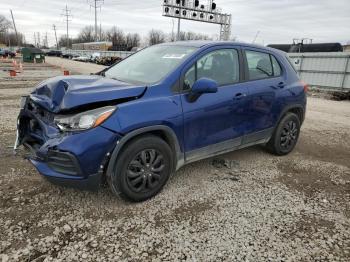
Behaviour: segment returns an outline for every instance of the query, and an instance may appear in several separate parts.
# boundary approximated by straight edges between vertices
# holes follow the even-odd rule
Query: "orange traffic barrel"
[[[15,77],[16,75],[16,71],[14,70],[10,70],[10,75],[11,77]]]

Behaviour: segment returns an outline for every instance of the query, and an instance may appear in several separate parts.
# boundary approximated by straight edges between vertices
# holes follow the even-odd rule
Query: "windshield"
[[[104,73],[106,77],[116,79],[125,82],[137,84],[153,84],[158,82],[171,72],[192,53],[198,49],[194,47],[182,46],[171,46],[160,45],[147,48],[131,56],[112,67]]]

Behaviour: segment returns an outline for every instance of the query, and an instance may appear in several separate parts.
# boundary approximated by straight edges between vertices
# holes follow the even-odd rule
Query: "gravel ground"
[[[0,248],[1,261],[190,261],[350,261],[350,102],[338,102],[317,98],[310,98],[306,120],[303,126],[299,142],[294,152],[286,157],[276,157],[267,153],[259,146],[238,151],[188,165],[177,172],[159,195],[144,203],[132,204],[116,199],[106,187],[98,192],[86,192],[54,186],[45,181],[28,162],[12,154],[11,147],[15,138],[15,121],[18,110],[19,95],[28,93],[34,84],[29,81],[12,79],[0,76]],[[60,74],[56,67],[44,66],[37,72]],[[74,67],[79,69],[80,64]]]
[[[87,74],[94,73],[98,72],[106,68],[106,66],[89,63],[80,62],[62,58],[56,57],[46,57],[46,62],[49,64],[63,68],[72,72],[73,73]]]

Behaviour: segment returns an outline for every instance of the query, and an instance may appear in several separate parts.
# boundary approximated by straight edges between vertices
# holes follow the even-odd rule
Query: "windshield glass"
[[[125,82],[137,84],[153,84],[158,82],[171,72],[192,53],[198,49],[194,47],[182,46],[170,46],[160,45],[158,46],[153,46],[145,49],[131,56],[112,67],[105,72],[105,76]]]

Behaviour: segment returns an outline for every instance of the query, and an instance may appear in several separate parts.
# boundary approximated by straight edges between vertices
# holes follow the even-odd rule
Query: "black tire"
[[[283,116],[273,134],[266,146],[269,151],[274,154],[280,156],[289,154],[294,148],[298,140],[300,132],[300,126],[301,126],[299,117],[293,113],[289,112]]]
[[[121,197],[126,200],[136,202],[144,201],[154,196],[160,192],[166,183],[173,170],[172,165],[172,152],[168,144],[159,137],[151,135],[147,135],[135,139],[125,145],[125,146],[118,157],[112,174],[109,180],[109,184],[113,193]]]

